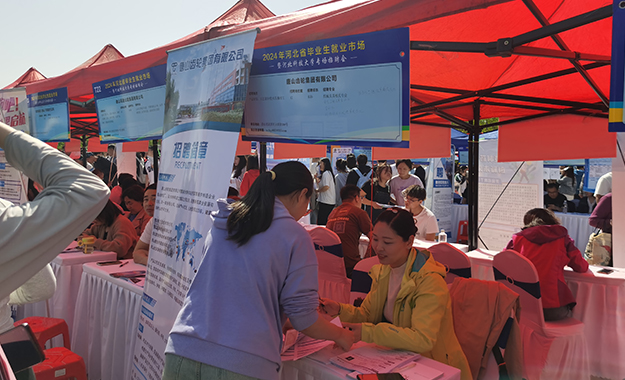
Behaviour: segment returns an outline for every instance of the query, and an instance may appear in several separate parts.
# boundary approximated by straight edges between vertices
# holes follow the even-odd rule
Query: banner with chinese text
[[[0,121],[14,128],[30,134],[29,121],[29,115],[28,111],[26,89],[24,88],[13,88],[15,89],[0,90]]]
[[[149,254],[148,273],[144,290],[131,378],[137,380],[160,379],[165,359],[164,353],[168,335],[203,256],[204,241],[211,226],[210,213],[217,209],[216,199],[226,197],[230,181],[231,163],[235,155],[241,125],[242,107],[234,107],[234,100],[225,96],[236,86],[230,79],[251,61],[256,33],[252,31],[204,42],[168,52],[166,106],[160,172],[158,178],[156,206]],[[216,96],[221,98],[217,105],[211,102]]]
[[[245,139],[259,141],[292,142],[331,145],[356,145],[408,147],[409,137],[409,28],[398,29],[299,43],[261,49],[255,52],[248,91],[248,98],[245,111]]]
[[[56,89],[32,94],[27,96],[30,124],[31,135],[42,141],[49,142],[70,141],[70,127],[69,108],[68,91],[66,87]]]
[[[101,140],[104,143],[147,140],[160,139],[162,134],[165,102],[166,64],[153,67],[102,81],[93,84],[93,92],[95,97]]]

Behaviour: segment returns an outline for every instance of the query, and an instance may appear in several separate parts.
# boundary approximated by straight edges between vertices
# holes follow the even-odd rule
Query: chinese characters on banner
[[[0,90],[0,121],[14,128],[28,133],[30,132],[26,90],[25,88],[14,88],[16,89]]]
[[[70,125],[69,110],[68,91],[66,87],[56,89],[28,95],[28,105],[31,127],[31,134],[42,141],[49,142],[70,141]]]
[[[479,243],[479,247],[499,251],[504,249],[514,233],[519,232],[523,224],[523,215],[531,209],[543,207],[543,161],[511,162],[497,162],[498,140],[489,141],[480,141],[479,174],[479,192],[478,215],[479,235],[481,239]]]
[[[594,193],[598,181],[600,177],[607,173],[612,171],[612,158],[605,158],[603,159],[585,159],[585,172],[583,184],[583,191],[590,192]]]
[[[96,103],[100,134],[103,143],[160,139],[162,134],[165,102],[166,65],[161,65],[98,82],[93,84],[93,91]]]
[[[182,305],[187,291],[202,259],[204,243],[211,225],[210,213],[217,209],[216,199],[227,197],[231,166],[219,164],[234,159],[242,120],[243,102],[237,98],[237,93],[247,91],[234,78],[251,63],[256,32],[248,32],[208,41],[168,52],[164,132],[153,228],[149,254],[148,273],[143,297],[131,378],[136,380],[161,379],[164,362],[164,353],[169,332]]]
[[[367,145],[408,147],[409,131],[409,30],[405,28],[274,47],[258,50],[252,65],[246,108],[245,123],[246,138],[250,140],[286,142],[319,143],[330,145]]]

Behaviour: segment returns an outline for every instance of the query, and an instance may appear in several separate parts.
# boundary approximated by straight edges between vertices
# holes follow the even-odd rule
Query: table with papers
[[[280,380],[342,380],[349,379],[353,371],[339,367],[331,362],[332,358],[336,357],[344,353],[340,348],[334,348],[332,344],[316,353],[296,361],[283,362],[283,366],[280,375]],[[461,378],[459,369],[455,368],[425,357],[419,357],[416,361],[400,366],[396,371],[400,372],[407,380],[426,380],[431,379],[458,380]],[[350,352],[363,347],[376,346],[370,343],[358,342],[352,348]],[[355,378],[355,372],[352,378]]]
[[[84,264],[77,300],[80,307],[76,309],[72,334],[72,350],[85,360],[88,375],[90,379],[107,380],[130,379],[130,375],[138,325],[143,288],[144,277],[137,283],[111,277],[110,273],[133,271],[146,271],[146,267],[135,263],[131,260],[122,260],[125,264],[122,268],[118,265],[100,267],[93,263]]]
[[[73,242],[50,263],[56,278],[56,290],[52,298],[46,301],[43,301],[18,307],[17,318],[18,320],[26,317],[37,316],[59,318],[63,319],[67,322],[71,338],[74,314],[77,303],[76,302],[84,263],[115,260],[117,256],[115,252],[94,251],[92,254],[85,254],[77,248],[77,243]],[[62,346],[62,338],[56,338],[52,340],[52,347]]]

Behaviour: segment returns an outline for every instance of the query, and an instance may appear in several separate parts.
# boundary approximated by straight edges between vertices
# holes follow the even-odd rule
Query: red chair
[[[466,221],[460,221],[458,226],[457,243],[468,244],[468,221],[464,220]]]
[[[70,344],[69,333],[67,324],[63,319],[32,316],[34,317],[28,317],[14,323],[14,327],[24,323],[28,323],[34,334],[42,350],[45,350],[45,345],[47,341],[59,335],[63,335],[63,340],[64,346],[67,350],[71,349]]]
[[[68,380],[74,378],[78,380],[87,380],[86,366],[82,357],[63,347],[56,347],[44,351],[46,357],[45,361],[34,366],[33,369],[37,380]]]

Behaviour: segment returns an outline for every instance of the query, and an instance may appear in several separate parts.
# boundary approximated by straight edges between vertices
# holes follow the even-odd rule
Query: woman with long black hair
[[[320,161],[319,165],[321,177],[317,177],[319,197],[318,195],[319,210],[317,222],[318,225],[326,225],[328,217],[335,206],[336,200],[335,180],[334,175],[330,161],[328,158],[324,158]]]
[[[280,349],[282,341],[282,327],[288,317],[294,328],[314,338],[333,340],[344,349],[350,348],[354,338],[352,332],[333,325],[318,315],[317,259],[310,236],[297,221],[306,214],[313,189],[313,180],[307,168],[299,162],[291,161],[276,165],[273,170],[260,174],[245,197],[231,205],[222,200],[218,201],[219,211],[213,214],[214,223],[206,239],[205,254],[169,336],[163,380],[190,379],[201,372],[203,378],[254,379],[277,380],[281,366]]]

